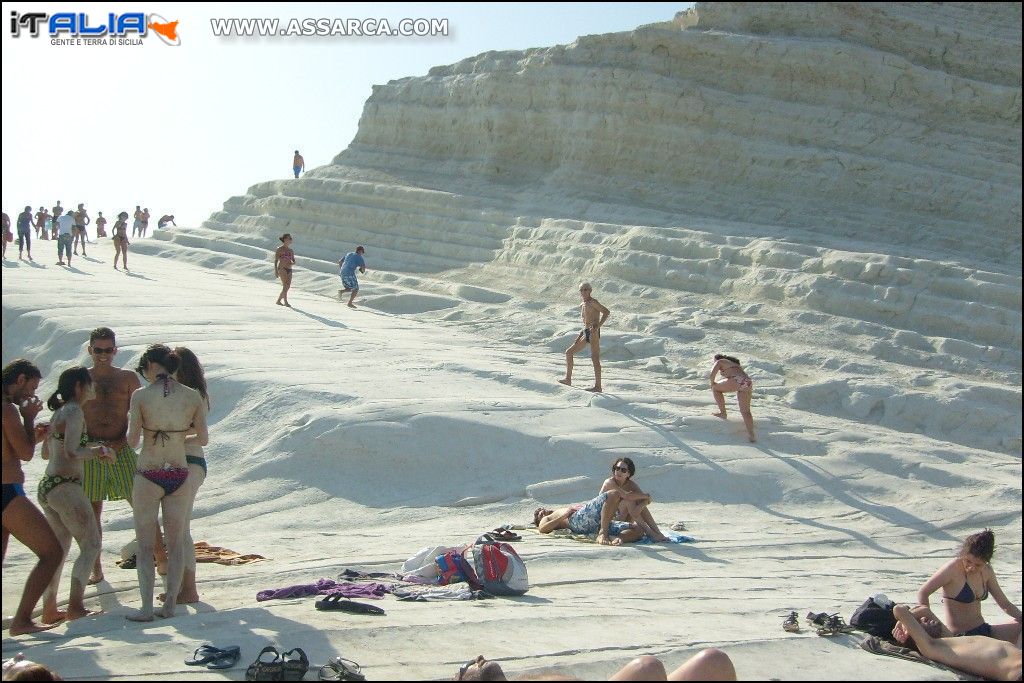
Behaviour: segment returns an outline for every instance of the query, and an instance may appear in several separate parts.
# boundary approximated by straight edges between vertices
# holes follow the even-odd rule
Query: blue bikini
[[[965,584],[959,593],[954,597],[947,596],[948,599],[967,604],[984,600],[988,597],[987,587],[983,587],[983,594],[978,598],[969,584],[965,579]],[[983,622],[982,624],[959,635],[978,635],[988,637],[992,637],[992,625]]]

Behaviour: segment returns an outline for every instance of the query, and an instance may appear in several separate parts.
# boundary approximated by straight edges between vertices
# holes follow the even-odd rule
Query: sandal
[[[283,668],[279,653],[273,646],[266,646],[260,653],[255,662],[248,667],[246,673],[246,681],[273,681],[280,680],[283,672]],[[272,661],[263,661],[263,655],[271,653],[275,656]]]
[[[303,679],[309,667],[309,662],[306,653],[300,648],[295,648],[281,655],[282,665],[282,670],[280,680],[289,681],[299,681]],[[294,654],[298,654],[297,658],[290,658]]]
[[[818,613],[808,612],[806,619],[809,622],[813,625],[820,626],[824,626],[830,615],[826,613]]]
[[[499,527],[487,532],[487,535],[491,536],[494,540],[502,542],[513,542],[522,540],[521,536],[511,531],[507,526]]]
[[[800,631],[800,627],[796,611],[792,611],[785,619],[782,626],[785,632],[795,633]]]
[[[360,669],[360,665],[352,661],[336,656],[327,664],[322,667],[319,672],[319,679],[331,681],[335,680],[340,681],[366,681],[365,675],[361,674]]]
[[[225,655],[231,654],[240,655],[240,648],[237,646],[229,646],[226,648],[219,648],[205,643],[195,650],[192,658],[184,660],[185,664],[190,666],[205,665],[210,663]]]
[[[829,615],[825,623],[822,627],[817,629],[818,636],[830,636],[842,633],[851,633],[854,629],[847,625],[842,617],[837,614]]]
[[[359,614],[368,614],[381,615],[385,614],[385,610],[377,606],[353,601],[340,594],[332,594],[315,603],[316,609],[323,611],[342,611]]]

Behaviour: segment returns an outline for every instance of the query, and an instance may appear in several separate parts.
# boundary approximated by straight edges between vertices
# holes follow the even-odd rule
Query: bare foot
[[[44,611],[40,618],[43,623],[47,624],[56,625],[68,619],[68,613],[64,611],[56,610],[52,612]]]
[[[599,386],[596,386],[586,389],[586,391],[596,393],[602,393],[603,391],[601,387]]]
[[[284,304],[284,306],[289,307],[291,307],[290,303],[288,303],[287,300]]]
[[[153,614],[147,614],[139,611],[128,614],[125,618],[128,620],[135,622],[152,622],[154,618]]]
[[[37,624],[33,621],[30,620],[24,623],[12,623],[9,629],[10,636],[17,636],[49,630],[56,627],[59,623],[43,625]]]
[[[177,604],[194,604],[200,602],[200,598],[198,593],[179,593],[177,600]]]
[[[558,382],[564,385],[568,386],[572,386],[571,381],[572,380],[566,379],[559,379]]]
[[[175,615],[174,609],[166,606],[157,611],[156,614],[157,617],[163,619],[173,618]]]
[[[94,611],[90,610],[74,611],[69,608],[67,616],[68,621],[76,620],[77,619],[86,617],[99,615],[103,613],[102,609]]]
[[[346,305],[351,308],[357,308],[355,304],[350,302]]]
[[[94,585],[104,581],[104,576],[102,572],[98,573],[98,574],[94,572],[89,578],[87,582],[88,585]]]
[[[754,443],[756,442],[756,437],[752,435],[749,435],[748,438],[749,438],[749,442]]]
[[[721,419],[725,420],[728,418],[727,417],[726,413],[722,412],[717,412],[712,415]]]
[[[160,576],[167,576],[167,562],[166,557],[162,559],[157,559],[156,563],[156,567],[157,571]]]
[[[282,306],[284,305],[281,301],[277,301],[276,303],[277,305]]]
[[[597,539],[597,543],[604,545],[609,545],[613,544],[609,540],[607,534],[602,532],[598,534]]]

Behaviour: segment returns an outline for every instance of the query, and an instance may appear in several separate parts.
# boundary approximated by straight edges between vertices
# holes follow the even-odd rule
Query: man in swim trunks
[[[339,298],[342,298],[344,293],[351,292],[348,307],[356,308],[353,302],[359,291],[359,285],[356,273],[357,268],[360,273],[365,273],[365,261],[363,257],[365,250],[363,246],[358,246],[354,252],[349,252],[339,263],[340,270],[339,274],[344,288],[339,290]]]
[[[137,205],[133,217],[134,219],[132,231],[132,237],[136,237],[141,224],[143,213],[140,205]]]
[[[85,205],[80,203],[77,210],[73,212],[74,218],[73,238],[74,254],[77,255],[78,242],[81,241],[82,249],[82,255],[87,256],[85,249],[87,240],[86,225],[91,221],[84,206]]]
[[[100,327],[91,332],[88,350],[93,363],[90,371],[96,395],[95,399],[83,405],[87,432],[93,440],[103,442],[116,452],[114,464],[92,459],[84,463],[83,487],[92,504],[93,510],[102,533],[101,517],[104,501],[127,500],[130,506],[137,459],[137,455],[126,441],[131,394],[142,385],[135,373],[114,367],[113,361],[117,351],[115,334],[110,328]],[[103,579],[101,560],[98,556],[89,584],[97,583]]]
[[[634,525],[627,522],[612,521],[621,501],[620,493],[606,490],[590,501],[555,510],[539,507],[534,514],[534,519],[540,533],[549,533],[558,529],[569,529],[573,534],[586,535],[597,534],[597,542],[603,545],[619,545],[639,540],[645,534]],[[613,540],[609,540],[609,535],[617,537]]]
[[[177,227],[174,219],[175,219],[174,215],[163,215],[158,221],[158,229],[163,229],[168,225],[166,224],[171,224]]]
[[[105,225],[109,221],[104,217],[102,212],[98,212],[98,217],[96,221],[97,233],[97,237],[106,237]]]
[[[595,385],[586,391],[599,393],[603,391],[602,387],[600,353],[600,330],[610,314],[609,310],[592,297],[592,286],[585,282],[580,285],[580,294],[582,298],[581,311],[584,327],[574,342],[566,351],[566,377],[557,381],[571,387],[574,361],[574,354],[589,344],[595,373]]]
[[[25,479],[21,463],[32,459],[40,430],[36,430],[35,419],[43,404],[35,395],[41,378],[40,370],[30,361],[20,359],[11,362],[2,370],[3,403],[2,440],[2,549],[0,557],[4,557],[11,534],[38,556],[39,560],[28,576],[22,598],[9,627],[12,636],[41,631],[57,625],[38,625],[32,619],[32,612],[63,559],[63,550],[42,512],[25,495],[23,486]]]
[[[1022,655],[1019,638],[1016,645],[994,638],[976,635],[949,637],[949,632],[928,609],[921,606],[912,609],[906,605],[896,605],[892,611],[898,622],[892,633],[893,638],[902,645],[912,646],[927,658],[965,672],[992,680],[1009,681],[1020,681],[1022,673]]]
[[[150,213],[148,208],[144,208],[142,214],[140,218],[140,222],[139,229],[141,237],[145,237],[148,228],[148,224],[150,219]]]
[[[293,171],[295,179],[297,179],[302,171],[303,173],[305,169],[304,164],[304,158],[300,155],[299,150],[295,150],[293,160]]]

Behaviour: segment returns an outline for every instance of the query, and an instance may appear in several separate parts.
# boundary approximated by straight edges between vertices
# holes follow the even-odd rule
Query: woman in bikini
[[[127,235],[127,223],[128,213],[123,211],[118,214],[118,218],[112,230],[113,234],[113,243],[115,247],[114,270],[118,269],[117,264],[118,255],[122,256],[122,260],[125,272],[127,269],[127,257],[129,241]]]
[[[168,569],[163,607],[156,615],[165,618],[172,617],[181,585],[185,561],[184,540],[192,489],[187,483],[189,473],[185,444],[206,445],[208,439],[205,402],[198,391],[182,385],[172,378],[180,363],[178,356],[164,344],[149,346],[140,360],[137,370],[150,384],[131,394],[127,440],[134,449],[142,444],[133,486],[132,501],[137,543],[137,567],[142,603],[140,612],[127,616],[132,621],[152,621],[154,617],[153,596],[155,577],[154,551],[155,539],[152,530],[162,509],[168,556]]]
[[[620,496],[619,508],[613,519],[631,522],[644,532],[653,542],[664,542],[669,540],[660,530],[648,508],[652,498],[643,492],[633,479],[635,472],[635,466],[631,458],[618,458],[612,464],[612,476],[605,480],[599,493],[603,493],[607,491],[616,491]]]
[[[287,296],[292,280],[292,270],[295,263],[295,256],[294,252],[291,248],[292,240],[290,233],[285,233],[278,239],[282,242],[282,246],[275,251],[275,261],[274,265],[275,273],[275,277],[280,279],[282,283],[282,289],[277,300],[276,304],[290,307]]]
[[[185,554],[185,566],[182,583],[177,602],[187,604],[200,602],[196,582],[196,564],[194,543],[190,530],[190,526],[195,497],[207,474],[207,466],[203,446],[189,437],[196,434],[194,427],[187,432],[185,448],[189,474],[187,482],[189,489],[190,499],[185,527],[185,536],[183,546]],[[204,402],[203,408],[204,412],[209,410],[210,402],[203,368],[194,353],[186,347],[178,347],[173,350],[181,360],[176,376],[179,383],[199,392]]]
[[[738,359],[722,354],[717,354],[713,357],[715,361],[709,379],[714,399],[720,411],[713,415],[722,419],[727,419],[724,393],[736,392],[740,411],[745,424],[750,442],[756,442],[753,422],[750,407],[753,385],[751,378],[745,373]],[[722,374],[723,379],[716,381],[718,374]]]
[[[47,406],[54,411],[42,456],[48,459],[46,471],[38,485],[38,501],[63,550],[62,561],[43,595],[43,622],[52,624],[66,619],[71,620],[99,613],[85,610],[84,593],[91,570],[101,550],[100,530],[89,500],[82,486],[83,462],[94,457],[114,462],[115,452],[105,445],[90,445],[85,429],[85,417],[81,405],[96,397],[91,377],[87,368],[73,367],[60,374],[57,391],[48,399]],[[73,566],[69,601],[66,613],[57,609],[57,597],[63,564],[70,548],[72,537],[77,542],[80,552]]]
[[[946,624],[954,634],[986,636],[1010,642],[1017,642],[1021,635],[1022,612],[1005,595],[1000,587],[990,564],[994,549],[994,534],[989,529],[967,537],[957,557],[943,565],[918,591],[917,599],[920,605],[928,606],[930,596],[941,588],[945,604]],[[982,616],[981,603],[989,595],[1015,622],[995,625],[987,624]]]

